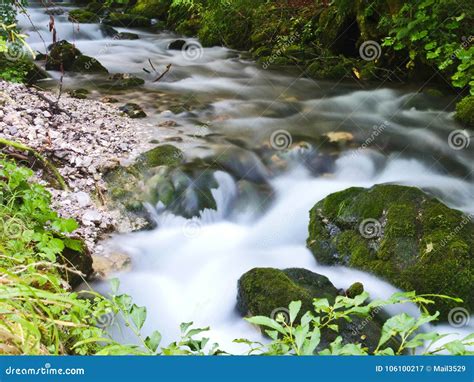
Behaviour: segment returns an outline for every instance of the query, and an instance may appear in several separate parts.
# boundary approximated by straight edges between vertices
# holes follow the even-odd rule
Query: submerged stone
[[[123,112],[128,116],[131,118],[145,118],[146,114],[143,110],[138,104],[134,103],[126,103],[126,104],[120,107],[119,106],[119,110]]]

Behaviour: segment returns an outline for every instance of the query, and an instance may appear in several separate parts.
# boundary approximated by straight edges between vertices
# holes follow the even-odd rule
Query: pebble
[[[149,148],[142,143],[146,128],[141,122],[121,116],[116,106],[95,101],[75,99],[63,94],[59,102],[59,107],[71,113],[56,113],[50,110],[50,105],[37,95],[38,90],[30,89],[20,84],[13,84],[0,80],[0,101],[4,99],[8,102],[0,102],[0,137],[22,143],[35,149],[54,162],[71,190],[67,191],[48,188],[52,195],[52,206],[60,216],[76,218],[80,227],[72,234],[83,238],[91,253],[98,255],[105,249],[98,242],[108,236],[111,230],[124,231],[123,226],[133,227],[134,222],[124,223],[127,219],[118,213],[94,202],[91,195],[101,189],[105,195],[107,189],[101,170],[109,168],[111,163],[118,163],[122,160],[132,160],[134,156]],[[36,180],[48,187],[42,179],[43,171],[39,168],[36,174]],[[58,95],[42,91],[44,95],[54,101]]]

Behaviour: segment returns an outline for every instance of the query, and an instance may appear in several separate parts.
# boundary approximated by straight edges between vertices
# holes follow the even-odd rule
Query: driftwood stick
[[[163,78],[166,73],[168,73],[172,65],[173,64],[168,64],[166,67],[166,69],[160,76],[156,78],[153,82],[157,82],[162,78]]]
[[[32,148],[28,146],[24,145],[20,143],[0,138],[0,145],[7,146],[12,148],[16,150],[25,151],[33,155],[37,159],[42,162],[44,167],[48,169],[56,178],[62,190],[68,190],[68,187],[64,179],[59,172],[55,166],[38,152]]]

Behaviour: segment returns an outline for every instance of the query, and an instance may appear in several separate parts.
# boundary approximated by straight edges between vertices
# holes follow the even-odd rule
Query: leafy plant
[[[397,293],[387,300],[377,300],[367,303],[368,295],[365,292],[353,298],[338,296],[335,301],[334,305],[330,305],[327,299],[313,299],[314,312],[305,312],[297,324],[296,319],[300,315],[301,301],[291,302],[289,306],[289,316],[287,320],[280,314],[274,319],[263,316],[258,316],[247,318],[248,322],[263,327],[271,342],[265,345],[261,343],[240,339],[235,341],[250,345],[249,354],[282,355],[290,354],[295,355],[395,355],[418,351],[422,354],[435,354],[441,352],[446,352],[457,355],[474,354],[468,347],[474,345],[474,334],[469,335],[463,339],[449,342],[435,347],[446,335],[440,335],[436,333],[427,333],[422,331],[422,326],[437,319],[439,313],[430,315],[425,306],[434,302],[429,297],[450,298],[446,296],[417,296],[414,292],[402,293]],[[372,352],[358,343],[345,343],[340,335],[326,348],[320,348],[322,330],[339,331],[338,320],[352,321],[352,316],[367,316],[372,310],[389,304],[414,303],[420,305],[423,311],[419,317],[415,318],[403,313],[390,318],[384,323],[377,348]],[[397,350],[387,345],[392,338],[396,338],[400,344]]]
[[[447,73],[451,78],[453,86],[461,88],[469,86],[471,94],[474,94],[474,50],[470,27],[473,19],[471,8],[466,1],[466,7],[459,7],[459,2],[451,0],[424,0],[413,2],[406,2],[397,14],[392,17],[384,17],[381,24],[390,28],[389,36],[384,39],[383,46],[391,47],[396,52],[407,50],[409,59],[406,65],[409,69],[414,67],[418,61],[434,65],[438,69]]]

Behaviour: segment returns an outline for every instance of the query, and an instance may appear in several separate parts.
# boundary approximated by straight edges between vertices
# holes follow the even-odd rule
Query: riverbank
[[[57,93],[41,91],[32,87],[0,81],[0,124],[1,138],[23,144],[37,151],[51,162],[65,181],[67,188],[54,187],[46,180],[51,177],[44,168],[36,163],[32,163],[38,181],[45,185],[52,196],[52,207],[61,216],[75,219],[80,225],[74,233],[83,239],[88,249],[96,259],[99,273],[103,271],[103,256],[108,256],[101,241],[109,237],[112,232],[128,232],[142,227],[145,222],[138,219],[132,220],[106,204],[107,185],[103,178],[105,173],[120,164],[131,160],[149,146],[144,138],[147,127],[139,121],[123,116],[116,105],[90,100],[80,100],[63,93],[57,102]],[[18,154],[21,162],[21,150],[12,150]],[[9,150],[3,145],[8,154]]]

